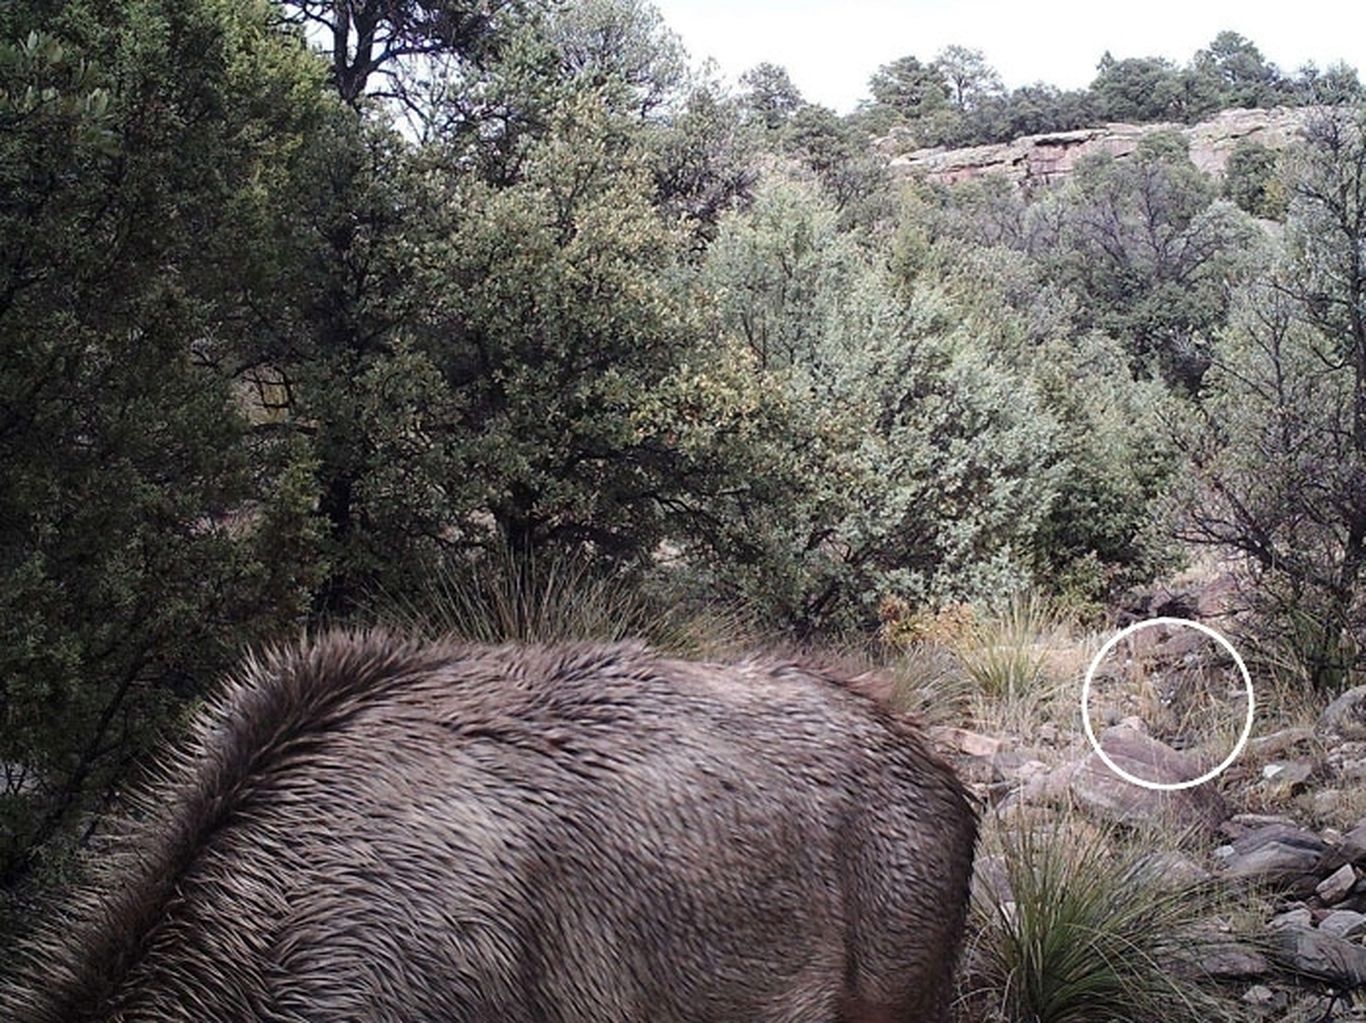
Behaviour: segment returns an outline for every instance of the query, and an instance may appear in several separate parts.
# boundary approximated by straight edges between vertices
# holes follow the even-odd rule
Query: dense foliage
[[[1366,96],[1355,69],[1339,62],[1323,70],[1311,63],[1289,74],[1265,58],[1254,42],[1232,31],[1224,31],[1182,67],[1164,58],[1116,58],[1107,52],[1099,59],[1096,77],[1086,89],[1063,91],[1040,81],[1007,91],[980,51],[949,45],[926,64],[910,55],[881,67],[869,82],[871,97],[860,109],[859,120],[878,135],[898,128],[907,146],[957,146],[1006,141],[1022,136],[1116,123],[1194,122],[1223,109],[1353,103]]]
[[[261,271],[272,252],[267,230],[297,147],[320,127],[326,104],[314,61],[270,26],[264,6],[205,2],[129,3],[99,17],[75,4],[48,18],[21,4],[0,17],[0,239],[0,467],[0,648],[0,761],[5,765],[0,877],[12,882],[93,802],[108,798],[130,761],[241,644],[300,620],[316,568],[308,448],[254,432],[212,354],[249,333],[238,281]]]
[[[765,630],[806,637],[875,631],[881,609],[995,601],[1031,587],[1091,609],[1176,562],[1176,534],[1247,554],[1278,606],[1305,610],[1314,678],[1341,677],[1355,653],[1366,528],[1359,481],[1366,444],[1361,129],[1340,111],[1291,154],[1240,148],[1221,187],[1196,169],[1176,138],[1155,133],[1133,159],[1091,161],[1061,186],[1026,196],[1002,180],[941,187],[891,177],[870,136],[899,123],[946,142],[1116,117],[1190,118],[1222,105],[1357,98],[1355,72],[1280,74],[1247,41],[1226,33],[1186,67],[1107,59],[1090,91],[1067,95],[1036,86],[1007,94],[978,52],[952,46],[927,65],[909,56],[874,73],[869,106],[848,118],[804,101],[783,68],[761,64],[732,90],[690,64],[657,12],[638,0],[550,3],[270,3],[265,0],[20,0],[0,12],[0,884],[17,897],[89,839],[151,748],[246,644],[428,598],[435,579],[469,576],[492,551],[514,567],[569,559],[586,591],[627,590],[646,601],[741,608]],[[1286,218],[1283,243],[1250,216]]]
[[[1346,684],[1366,653],[1366,354],[1366,122],[1361,113],[1338,108],[1313,123],[1295,155],[1284,246],[1265,246],[1262,273],[1239,296],[1218,348],[1207,397],[1183,439],[1189,462],[1182,530],[1190,540],[1236,551],[1247,559],[1257,583],[1250,596],[1260,614],[1260,641],[1317,687],[1332,690]]]

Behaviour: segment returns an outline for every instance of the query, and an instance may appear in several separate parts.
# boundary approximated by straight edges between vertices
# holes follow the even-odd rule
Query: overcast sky
[[[704,0],[655,0],[669,26],[680,35],[695,62],[711,56],[731,79],[763,60],[784,65],[806,98],[847,113],[866,92],[866,80],[879,65],[910,53],[926,61],[945,45],[956,43],[982,50],[1010,87],[1041,80],[1066,88],[1085,86],[1093,78],[1097,61],[1107,49],[1117,57],[1165,56],[1181,64],[1225,27],[1251,38],[1268,58],[1289,71],[1312,59],[1320,68],[1342,58],[1359,69],[1366,67],[1366,2],[1359,0],[1148,0],[1115,4],[1092,0]]]

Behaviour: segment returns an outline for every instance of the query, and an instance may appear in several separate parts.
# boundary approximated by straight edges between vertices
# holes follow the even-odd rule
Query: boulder
[[[1319,861],[1319,854],[1303,847],[1276,842],[1270,842],[1246,853],[1236,853],[1225,860],[1225,873],[1231,879],[1258,879],[1271,881],[1300,880],[1309,875],[1313,875]]]
[[[1335,910],[1326,915],[1319,925],[1319,931],[1347,939],[1366,934],[1366,913],[1349,910]]]
[[[1056,805],[1066,803],[1070,795],[1072,778],[1076,770],[1077,764],[1066,764],[1045,773],[1032,775],[1025,779],[1022,785],[1017,791],[1018,800],[1027,805]]]
[[[1269,825],[1278,824],[1291,828],[1299,828],[1294,819],[1283,815],[1240,813],[1234,815],[1219,826],[1219,832],[1231,840],[1235,840],[1256,830]]]
[[[1366,740],[1366,684],[1349,689],[1336,698],[1322,713],[1315,726],[1316,732],[1322,736],[1337,736],[1350,740]]]
[[[1303,791],[1315,771],[1316,766],[1314,761],[1307,759],[1273,762],[1262,767],[1262,775],[1267,792],[1273,798]]]
[[[1272,918],[1268,925],[1271,930],[1280,930],[1288,927],[1309,928],[1313,926],[1313,914],[1308,908],[1302,906],[1277,915]]]
[[[1366,986],[1366,948],[1329,933],[1300,927],[1287,927],[1275,932],[1278,950],[1290,968],[1301,975],[1344,988]]]
[[[1101,818],[1127,824],[1166,821],[1179,827],[1194,826],[1214,829],[1230,815],[1220,794],[1209,784],[1173,791],[1159,791],[1136,784],[1117,775],[1093,751],[1077,764],[1070,778],[1071,793],[1082,808]],[[1100,739],[1101,747],[1115,764],[1134,777],[1161,784],[1173,784],[1199,777],[1208,768],[1192,754],[1177,751],[1157,740],[1124,725],[1105,730]]]
[[[1172,850],[1159,850],[1147,854],[1136,863],[1135,878],[1154,887],[1173,890],[1195,887],[1210,880],[1213,875],[1185,854]]]
[[[1216,945],[1200,954],[1199,963],[1200,970],[1209,977],[1221,979],[1236,979],[1262,977],[1271,971],[1271,966],[1265,955],[1249,945],[1230,942]]]
[[[1300,887],[1306,882],[1309,891],[1318,881],[1317,872],[1328,848],[1321,838],[1313,832],[1288,823],[1274,822],[1252,829],[1236,839],[1221,857],[1225,873],[1230,879],[1263,880],[1277,882],[1293,881]]]
[[[1332,905],[1342,901],[1348,895],[1352,892],[1357,880],[1354,868],[1349,862],[1333,872],[1316,886],[1315,892],[1325,905]]]
[[[1294,747],[1312,743],[1315,738],[1314,730],[1306,727],[1287,727],[1265,736],[1250,739],[1247,745],[1247,752],[1250,757],[1264,759],[1281,756]]]
[[[1301,827],[1285,819],[1271,819],[1266,823],[1254,828],[1234,840],[1233,845],[1235,852],[1242,854],[1250,853],[1261,847],[1274,843],[1298,847],[1320,854],[1326,851],[1327,845],[1319,835],[1312,831]]]
[[[1342,854],[1347,862],[1366,862],[1366,819],[1363,819],[1343,837],[1340,847]]]
[[[993,781],[1023,783],[1033,777],[1047,773],[1050,769],[1049,765],[1028,750],[998,752],[991,760]]]
[[[931,740],[953,751],[962,753],[969,756],[989,758],[997,754],[1005,744],[1005,740],[994,736],[985,735],[960,728],[941,726],[932,726],[926,730]]]

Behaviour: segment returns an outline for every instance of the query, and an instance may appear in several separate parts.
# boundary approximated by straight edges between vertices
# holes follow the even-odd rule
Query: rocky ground
[[[1168,792],[1127,782],[1105,764],[1083,732],[1079,698],[1070,721],[1065,713],[1044,714],[1017,734],[971,722],[972,727],[934,726],[932,735],[987,807],[988,827],[1008,828],[1052,814],[1075,814],[1153,839],[1153,884],[1219,886],[1255,917],[1250,928],[1232,928],[1225,919],[1211,919],[1201,968],[1246,1005],[1248,1019],[1366,1021],[1366,685],[1342,693],[1314,719],[1268,721],[1264,707],[1240,756],[1212,782]],[[1230,753],[1247,718],[1246,687],[1231,657],[1214,642],[1187,627],[1141,629],[1134,642],[1118,644],[1099,669],[1088,711],[1097,740],[1114,765],[1140,780],[1170,785],[1198,778]],[[1217,622],[1226,612],[1228,586],[1220,582],[1193,594],[1159,594],[1127,617],[1133,621],[1161,614]],[[996,859],[988,854],[979,860],[979,875],[990,875],[987,889],[1005,900]]]

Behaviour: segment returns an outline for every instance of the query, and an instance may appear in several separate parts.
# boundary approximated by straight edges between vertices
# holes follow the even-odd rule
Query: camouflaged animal
[[[910,723],[874,696],[870,683],[805,661],[760,658],[722,665],[668,659],[637,645],[488,648],[402,642],[384,634],[334,634],[248,664],[203,713],[188,745],[169,762],[102,888],[28,953],[28,981],[0,997],[0,1016],[28,1023],[242,1021],[588,1023],[922,1023],[945,1020],[964,924],[977,821],[963,788]]]

